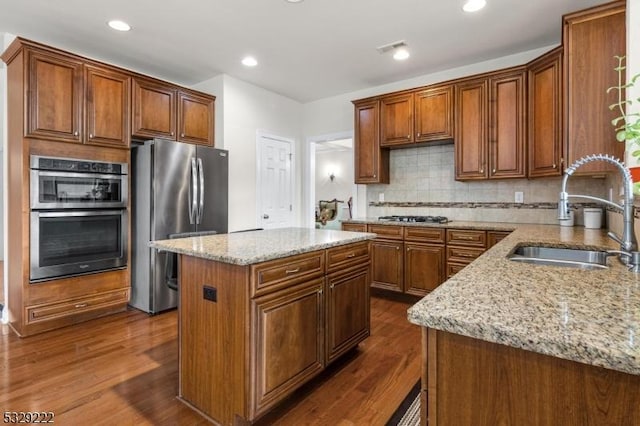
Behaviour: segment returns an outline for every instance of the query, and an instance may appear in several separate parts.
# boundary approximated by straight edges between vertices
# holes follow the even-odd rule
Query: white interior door
[[[293,141],[268,136],[260,135],[258,139],[259,149],[258,195],[259,205],[259,217],[258,222],[263,229],[279,228],[293,226],[294,222],[293,205],[292,158]]]

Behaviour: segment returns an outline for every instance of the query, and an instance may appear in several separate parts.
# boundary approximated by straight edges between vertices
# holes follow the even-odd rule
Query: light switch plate
[[[384,193],[380,193],[379,196],[379,202],[384,202],[385,200]]]
[[[514,202],[517,203],[523,203],[524,201],[524,199],[523,192],[517,191],[515,193]]]

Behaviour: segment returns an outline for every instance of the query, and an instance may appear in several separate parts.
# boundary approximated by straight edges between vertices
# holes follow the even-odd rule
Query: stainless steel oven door
[[[126,267],[127,263],[128,222],[126,209],[117,210],[69,211],[57,211],[53,212],[31,211],[30,246],[30,281],[35,282],[68,276],[84,274]]]
[[[128,175],[122,175],[52,171],[35,170],[31,169],[31,185],[30,189],[31,209],[94,208],[126,208],[128,196]]]

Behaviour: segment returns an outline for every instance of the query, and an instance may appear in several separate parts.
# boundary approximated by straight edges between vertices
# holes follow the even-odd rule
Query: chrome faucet
[[[575,161],[571,166],[566,169],[562,184],[558,206],[558,219],[563,220],[569,219],[569,211],[568,198],[582,198],[594,200],[611,206],[623,212],[623,232],[621,237],[612,232],[608,232],[608,236],[620,244],[620,251],[615,251],[619,255],[620,261],[627,265],[636,273],[640,268],[640,254],[638,254],[638,248],[634,228],[633,181],[630,172],[618,158],[604,154],[593,154],[581,158]],[[624,191],[624,200],[622,205],[596,197],[585,195],[573,195],[566,192],[568,178],[581,166],[592,161],[602,161],[610,163],[616,166],[622,176]]]

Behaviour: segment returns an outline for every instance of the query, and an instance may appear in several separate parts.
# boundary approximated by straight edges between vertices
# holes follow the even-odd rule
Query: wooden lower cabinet
[[[326,360],[327,364],[331,362],[350,349],[360,341],[369,336],[370,330],[370,305],[369,301],[370,287],[370,277],[369,266],[343,272],[332,273],[327,280],[327,307]]]
[[[433,329],[423,328],[422,349],[422,396],[426,403],[421,406],[421,424],[430,426],[445,425],[460,425],[491,426],[500,424],[526,426],[587,425],[607,426],[640,425],[640,377],[602,368]]]
[[[370,334],[369,291],[370,271],[369,242],[364,241],[250,265],[235,265],[183,255],[179,259],[181,297],[179,303],[179,398],[202,413],[217,425],[252,424],[301,386],[322,371],[326,365],[357,345]],[[304,265],[320,257],[320,270],[313,267],[293,273],[290,279],[271,280],[270,271],[278,271],[288,263]],[[258,286],[260,282],[274,284]]]
[[[324,299],[323,294],[324,276],[291,288],[260,297],[252,300],[252,313],[255,335],[253,339],[253,357],[256,364],[255,375],[256,381],[253,402],[256,415],[260,415],[296,388],[324,369]]]
[[[371,286],[374,287],[399,292],[403,292],[404,258],[403,241],[379,240],[377,239],[372,242],[371,249],[372,275],[371,280]]]
[[[433,290],[445,280],[445,249],[444,245],[433,245],[405,242],[404,269],[404,289],[405,293],[419,296],[423,296]]]

